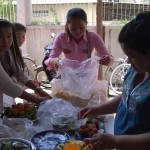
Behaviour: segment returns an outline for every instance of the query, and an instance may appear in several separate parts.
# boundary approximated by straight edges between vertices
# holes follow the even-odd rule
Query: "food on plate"
[[[56,113],[55,115],[54,113],[51,119],[51,121],[53,125],[54,129],[59,130],[66,132],[70,134],[74,134],[74,133],[77,128],[75,120],[75,117],[71,116],[66,116],[59,114]]]
[[[73,141],[69,140],[64,144],[62,144],[57,147],[57,150],[94,150],[94,148],[92,144],[88,144],[88,146],[85,142],[77,140],[71,140]]]
[[[85,124],[81,125],[77,131],[78,134],[82,136],[88,137],[92,137],[93,135],[98,133],[99,128],[99,124],[98,120],[94,119],[88,118]]]
[[[28,118],[30,120],[34,120],[36,119],[37,107],[35,104],[25,103],[19,103],[14,105],[13,105],[10,107],[6,107],[4,112],[3,116],[5,116],[9,118]]]

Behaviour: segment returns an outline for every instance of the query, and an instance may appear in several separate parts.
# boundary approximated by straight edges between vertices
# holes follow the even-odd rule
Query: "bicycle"
[[[28,54],[24,54],[26,55],[23,55],[24,65],[25,65],[24,70],[24,72],[34,80],[36,80],[40,82],[42,87],[48,88],[52,87],[51,86],[48,79],[47,78],[47,77],[44,70],[43,65],[37,65],[35,60],[30,57],[28,57]]]
[[[34,77],[33,73],[35,69],[37,66],[36,61],[30,57],[28,57],[28,54],[24,54],[22,57],[24,61],[24,66],[25,64],[24,68],[24,72],[33,79],[34,79]]]
[[[123,59],[121,58],[117,59],[112,66],[108,67],[105,72],[105,79],[108,81],[109,87],[115,94],[120,94],[122,93],[122,89],[124,77],[127,72],[129,67],[130,67],[130,64],[127,63],[128,58],[127,57]]]

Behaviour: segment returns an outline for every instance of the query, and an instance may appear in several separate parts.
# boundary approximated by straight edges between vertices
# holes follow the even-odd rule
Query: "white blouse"
[[[14,98],[18,97],[22,94],[23,90],[23,88],[18,84],[13,81],[9,75],[8,77],[8,75],[4,69],[0,61],[0,113],[3,109],[3,96],[4,92],[5,94]],[[24,73],[20,68],[19,70],[20,81],[24,86],[24,84],[30,80],[31,80],[31,78],[25,74]],[[12,68],[14,73],[14,77],[17,77],[17,72],[14,61],[11,54],[11,51],[9,51],[10,59],[11,68]]]

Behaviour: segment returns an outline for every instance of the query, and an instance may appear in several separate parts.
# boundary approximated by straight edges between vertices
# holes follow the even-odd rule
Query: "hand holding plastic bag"
[[[52,89],[54,94],[58,92],[65,92],[71,95],[85,99],[87,99],[91,98],[93,91],[93,89],[98,79],[99,62],[97,61],[101,58],[97,57],[91,57],[91,58],[85,61],[80,62],[80,61],[64,59],[61,63],[63,64],[59,67],[59,71],[61,75],[61,79],[59,80],[61,89],[59,88],[60,91],[54,90]],[[54,87],[56,85],[52,84],[52,88]]]

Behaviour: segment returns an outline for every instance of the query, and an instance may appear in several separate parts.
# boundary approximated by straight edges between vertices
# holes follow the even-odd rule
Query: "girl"
[[[138,13],[137,17],[125,25],[120,32],[118,40],[124,53],[128,56],[129,63],[132,65],[125,77],[124,82],[122,95],[117,96],[112,100],[96,107],[86,107],[79,112],[79,118],[84,118],[88,116],[93,116],[111,113],[116,113],[115,123],[114,127],[114,131],[115,135],[103,134],[97,135],[87,142],[92,142],[96,150],[111,149],[116,148],[120,150],[148,150],[150,147],[150,12]]]
[[[18,97],[35,103],[39,103],[47,99],[52,98],[38,86],[26,75],[25,75],[23,71],[24,69],[24,65],[20,51],[17,43],[15,31],[12,24],[8,21],[4,19],[0,19],[0,113],[3,109],[3,93],[4,93],[14,98]],[[41,97],[34,96],[26,92],[18,83],[21,83],[30,88],[34,90]],[[15,81],[17,81],[17,83],[12,80],[12,78],[15,78]]]
[[[88,32],[86,28],[87,26],[87,15],[85,11],[83,9],[79,8],[73,8],[68,11],[66,19],[67,19],[67,21],[65,27],[65,32],[59,34],[56,38],[54,42],[53,48],[48,59],[45,62],[45,63],[48,67],[48,69],[51,69],[56,67],[59,59],[58,58],[62,52],[63,52],[66,59],[76,60],[81,61],[83,61],[89,58],[90,57],[93,50],[96,49],[96,50],[98,54],[101,58],[100,63],[102,65],[109,65],[113,63],[113,56],[109,53],[104,44],[104,43],[99,35],[93,32],[89,31]]]

